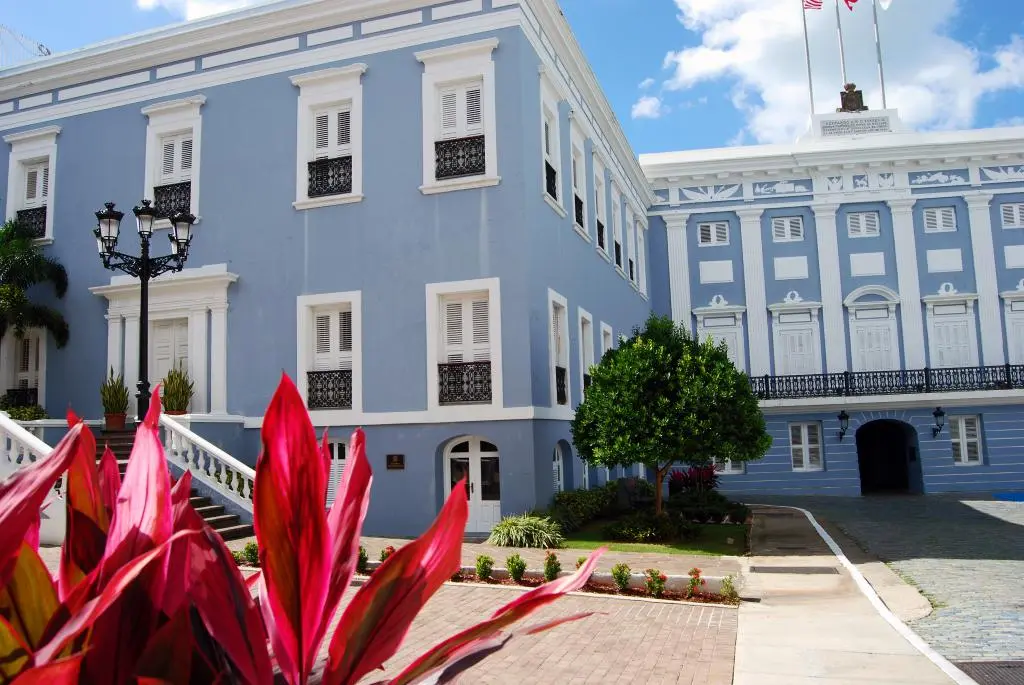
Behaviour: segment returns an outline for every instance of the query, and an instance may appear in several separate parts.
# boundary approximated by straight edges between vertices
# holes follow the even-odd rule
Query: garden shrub
[[[506,547],[545,548],[560,548],[564,542],[561,528],[558,523],[548,518],[525,514],[505,517],[496,525],[487,541],[487,544]]]
[[[248,542],[243,549],[243,557],[247,565],[254,567],[259,566],[260,562],[259,557],[259,550],[256,542]]]
[[[359,546],[356,570],[360,575],[369,575],[368,558],[368,554],[366,550],[363,546]]]
[[[45,409],[39,405],[25,405],[23,406],[13,406],[2,408],[9,416],[13,421],[34,421],[48,418]]]
[[[544,575],[545,581],[550,582],[556,579],[561,571],[561,564],[554,552],[549,550],[545,555],[544,566]]]
[[[587,558],[587,557],[583,556],[579,556],[577,559],[576,564],[576,569],[578,569],[586,562]]]
[[[381,550],[379,558],[380,562],[386,561],[390,556],[394,554],[396,550],[394,546],[389,545]]]
[[[611,573],[615,584],[620,592],[626,590],[629,586],[631,575],[631,569],[626,563],[620,563],[613,566]]]
[[[734,583],[733,576],[730,575],[723,578],[721,582],[721,586],[720,595],[724,598],[728,600],[734,601],[739,599],[739,595]]]
[[[745,523],[751,512],[749,507],[741,503],[732,503],[727,510],[728,516],[730,522],[740,524]]]
[[[506,568],[512,580],[518,583],[522,581],[527,567],[525,560],[517,553],[508,557],[506,561]]]
[[[476,575],[479,580],[486,581],[491,578],[494,565],[494,560],[492,557],[485,555],[478,555],[476,559],[476,563],[475,567]]]
[[[675,541],[691,533],[692,528],[684,525],[678,515],[669,514],[658,516],[649,511],[634,513],[615,522],[605,527],[604,534],[607,539],[619,542],[631,542],[642,543]]]
[[[667,579],[667,576],[658,569],[648,568],[645,572],[645,583],[648,594],[656,598],[660,598],[664,592]]]
[[[696,594],[700,594],[700,588],[706,584],[706,580],[701,577],[701,569],[694,567],[688,573],[690,579],[684,595],[688,598],[692,597]]]
[[[610,483],[603,486],[587,490],[564,491],[556,494],[550,512],[550,516],[561,525],[563,532],[571,532],[578,529],[591,521],[611,514],[615,504],[617,492],[617,483]]]

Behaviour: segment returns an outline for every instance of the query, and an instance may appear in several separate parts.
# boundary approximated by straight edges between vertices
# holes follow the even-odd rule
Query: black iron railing
[[[21,407],[34,406],[38,404],[38,388],[22,388],[11,388],[6,391],[6,402],[9,407]]]
[[[576,224],[581,227],[584,227],[584,204],[582,199],[577,194],[574,198],[574,216]]]
[[[352,409],[352,370],[342,370],[314,371],[307,372],[307,409]]]
[[[486,173],[485,135],[479,135],[464,138],[435,141],[435,174],[437,180],[442,180],[477,175],[482,175]]]
[[[597,236],[598,246],[603,249],[605,248],[605,228],[604,223],[599,220],[597,222]]]
[[[749,380],[753,391],[760,400],[856,396],[1004,390],[1024,388],[1024,365],[1004,365],[997,366],[854,372],[841,372],[821,374],[753,377]]]
[[[558,200],[557,179],[557,170],[549,163],[545,161],[545,186],[547,194],[553,199]]]
[[[492,384],[491,361],[470,362],[438,364],[438,392],[439,404],[444,405],[480,403],[489,403],[492,399]]]
[[[190,214],[191,202],[191,180],[154,187],[154,200],[153,205],[157,211],[158,217],[167,218],[179,210]]]
[[[17,221],[31,230],[31,234],[37,238],[44,238],[46,234],[47,206],[43,206],[20,210],[16,212]]]
[[[321,159],[308,162],[308,194],[310,198],[351,193],[353,188],[353,160],[351,155],[342,157]]]
[[[555,370],[556,390],[556,400],[558,405],[564,405],[568,403],[567,372],[567,368],[560,366],[556,366]]]

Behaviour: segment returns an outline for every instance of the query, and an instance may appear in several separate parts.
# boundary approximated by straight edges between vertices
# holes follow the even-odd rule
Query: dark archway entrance
[[[910,493],[919,494],[923,491],[923,485],[917,432],[907,423],[897,420],[886,419],[869,422],[860,427],[856,434],[856,442],[862,495]]]

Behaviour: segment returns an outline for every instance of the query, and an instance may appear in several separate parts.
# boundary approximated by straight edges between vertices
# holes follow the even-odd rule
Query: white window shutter
[[[351,145],[351,112],[348,108],[337,112],[337,147],[344,148]]]
[[[728,223],[724,222],[720,222],[716,224],[716,241],[721,244],[728,242]]]
[[[804,467],[804,458],[802,432],[802,426],[799,424],[790,424],[790,434],[792,465],[794,469],[800,469]]]
[[[482,86],[477,85],[467,88],[465,92],[466,130],[467,133],[476,133],[483,130],[483,117]]]
[[[975,417],[969,417],[964,419],[966,444],[966,459],[968,463],[975,463],[980,462],[979,433],[978,419]]]
[[[472,300],[470,307],[473,354],[473,361],[490,361],[489,302],[485,297]]]
[[[792,240],[803,240],[803,217],[790,217],[790,236]]]
[[[327,113],[320,113],[315,116],[315,129],[314,152],[316,158],[324,158],[329,155],[330,147],[329,123],[330,115]]]
[[[562,333],[562,308],[556,304],[552,304],[552,343],[556,365],[562,365],[563,352]]]
[[[180,142],[180,158],[178,171],[184,173],[192,170],[193,150],[193,141],[191,137],[185,137]]]
[[[877,212],[869,212],[864,214],[864,233],[867,235],[875,235],[879,234],[879,216]]]
[[[925,232],[936,232],[940,230],[939,211],[934,208],[929,208],[924,211],[924,222]]]
[[[317,314],[314,318],[314,334],[315,338],[314,363],[314,370],[332,370],[335,366],[336,357],[331,342],[331,314]]]
[[[457,363],[466,361],[463,342],[463,306],[461,301],[449,301],[444,304],[444,325],[445,361],[449,363]]]
[[[353,348],[352,331],[352,312],[350,310],[340,312],[338,316],[339,324],[339,352],[351,352]]]
[[[39,183],[39,170],[34,168],[27,171],[26,176],[26,180],[25,201],[33,201],[38,199],[39,193],[38,189]]]
[[[342,443],[329,443],[330,457],[330,466],[326,499],[326,504],[328,507],[332,505],[336,497],[337,489],[344,471],[346,462],[346,446]]]
[[[859,213],[852,213],[847,216],[848,222],[848,232],[851,237],[856,237],[862,235],[861,216]]]
[[[176,141],[172,140],[164,140],[162,147],[161,178],[165,181],[172,180],[175,174],[175,159]]]
[[[49,169],[48,165],[44,165],[41,170],[40,195],[41,199],[45,199],[48,197],[49,189]]]
[[[773,239],[775,242],[788,240],[787,222],[785,217],[777,217],[772,220]]]
[[[1002,223],[1004,228],[1024,228],[1024,203],[1008,203],[1001,206]]]
[[[441,91],[440,100],[440,132],[443,137],[453,137],[458,135],[458,97],[457,92],[453,89]]]
[[[712,228],[711,224],[699,224],[699,242],[702,244],[711,244],[712,240]]]

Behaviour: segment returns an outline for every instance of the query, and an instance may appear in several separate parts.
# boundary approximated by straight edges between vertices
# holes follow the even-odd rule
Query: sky
[[[558,0],[636,152],[641,153],[747,144],[792,142],[808,129],[810,103],[800,0]],[[907,127],[924,130],[1024,125],[1024,0],[893,0],[889,10],[878,10],[889,108],[897,108]],[[254,0],[0,0],[0,22],[56,52],[225,10],[256,4]],[[807,13],[816,112],[834,111],[842,85],[834,0],[824,0],[824,9]],[[840,0],[849,81],[859,84],[871,109],[882,108],[870,0],[857,0],[853,12]]]

